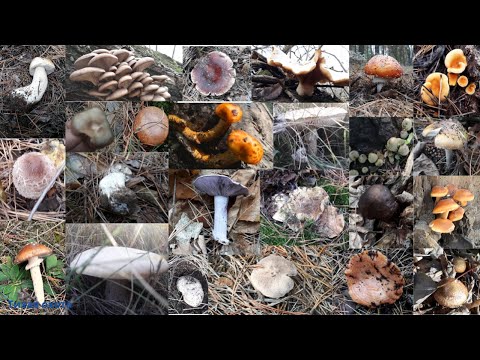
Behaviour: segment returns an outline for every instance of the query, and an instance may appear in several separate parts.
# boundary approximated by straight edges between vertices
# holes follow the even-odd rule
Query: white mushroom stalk
[[[42,98],[47,88],[48,84],[48,74],[52,73],[55,68],[54,64],[51,60],[39,57],[35,57],[30,64],[29,72],[33,77],[32,83],[30,85],[13,90],[11,94],[15,97],[23,99],[27,105],[32,105],[39,102]]]
[[[214,227],[212,235],[214,239],[222,244],[227,245],[229,244],[229,240],[227,238],[227,221],[228,217],[227,213],[228,213],[227,209],[229,197],[223,196],[214,196]]]
[[[43,262],[43,258],[35,257],[28,259],[28,264],[25,268],[26,270],[30,270],[30,273],[34,289],[35,296],[39,304],[41,305],[44,303],[45,299],[43,284],[42,276],[40,268],[40,264]]]

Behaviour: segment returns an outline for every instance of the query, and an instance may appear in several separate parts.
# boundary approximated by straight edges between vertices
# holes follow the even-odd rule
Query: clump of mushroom
[[[365,74],[374,76],[373,81],[372,79],[373,84],[376,84],[376,92],[380,92],[383,86],[393,79],[400,78],[403,74],[403,69],[399,62],[391,56],[385,55],[375,55],[367,62],[364,68]]]
[[[51,60],[40,57],[36,57],[31,62],[29,68],[29,72],[33,77],[32,82],[30,85],[13,90],[10,94],[16,107],[20,109],[25,109],[39,102],[42,98],[48,86],[48,75],[54,72],[55,66]]]
[[[70,75],[70,81],[88,82],[95,86],[87,92],[90,95],[107,101],[116,100],[123,98],[139,98],[143,101],[167,101],[171,96],[165,83],[173,81],[166,75],[152,75],[144,70],[155,64],[155,60],[150,57],[137,58],[133,52],[125,49],[116,49],[112,50],[102,49],[97,49],[78,58],[74,63],[75,70]]]

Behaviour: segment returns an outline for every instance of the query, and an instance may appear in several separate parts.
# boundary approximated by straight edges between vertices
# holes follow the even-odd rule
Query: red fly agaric
[[[39,152],[30,152],[22,155],[15,162],[12,171],[13,183],[18,192],[24,197],[30,199],[38,199],[57,172],[52,160],[47,156]]]
[[[218,96],[228,92],[235,82],[236,71],[233,67],[233,61],[225,53],[218,51],[213,51],[200,59],[194,67],[190,74],[191,79],[199,93],[205,96],[211,95]]]
[[[444,62],[448,73],[454,73],[458,74],[462,73],[465,69],[467,65],[467,60],[462,50],[460,49],[454,49],[447,54]]]
[[[35,294],[36,298],[40,305],[44,303],[44,295],[43,282],[40,268],[40,264],[43,262],[43,258],[51,254],[52,250],[44,245],[36,243],[30,243],[21,249],[17,255],[14,261],[15,264],[19,264],[23,262],[28,261],[28,265],[26,265],[25,269],[30,271],[31,276]]]
[[[403,75],[403,69],[399,62],[391,56],[385,55],[375,55],[369,60],[365,66],[364,70],[367,75],[374,75],[373,82],[377,87],[377,92],[380,92],[382,88],[386,83],[392,79],[398,78]]]
[[[145,107],[139,111],[135,118],[133,129],[140,142],[146,145],[153,146],[157,146],[163,144],[168,136],[169,126],[168,117],[162,109],[152,106]]]
[[[347,280],[349,294],[354,302],[369,307],[376,307],[382,304],[393,304],[400,298],[403,292],[403,287],[405,283],[403,276],[399,268],[380,252],[375,250],[369,250],[353,256],[348,263],[345,273]]]

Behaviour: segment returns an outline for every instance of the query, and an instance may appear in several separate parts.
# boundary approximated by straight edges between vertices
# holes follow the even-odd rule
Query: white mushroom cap
[[[272,298],[281,298],[293,289],[294,285],[294,281],[290,277],[297,275],[297,270],[293,263],[286,259],[280,256],[272,254],[264,258],[257,263],[257,267],[253,270],[250,276],[250,280],[254,288],[265,296]]]
[[[29,68],[29,74],[33,76],[37,67],[43,67],[45,70],[47,74],[51,74],[54,71],[55,67],[52,61],[48,59],[39,57],[35,57],[31,62]]]
[[[189,306],[193,307],[197,307],[201,305],[204,297],[204,292],[200,281],[194,277],[188,275],[180,277],[177,281],[177,288],[180,293],[182,293],[183,299]]]
[[[107,279],[131,279],[135,272],[144,277],[149,276],[158,272],[162,273],[168,270],[168,263],[166,258],[162,255],[138,249],[126,247],[117,247],[107,246],[105,247],[96,247],[77,254],[71,263],[70,268],[78,274],[87,275]]]

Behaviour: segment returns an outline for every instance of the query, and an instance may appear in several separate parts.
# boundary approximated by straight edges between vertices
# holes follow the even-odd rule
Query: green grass
[[[317,186],[321,186],[329,195],[331,203],[337,206],[349,206],[349,193],[347,187],[336,186],[332,184],[326,179],[320,178],[317,182]]]
[[[289,245],[297,245],[296,239],[292,237],[290,232],[285,231],[285,230],[271,222],[269,220],[262,216],[260,228],[260,238],[263,243],[270,245],[280,246]]]

